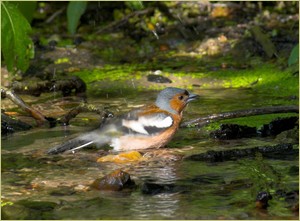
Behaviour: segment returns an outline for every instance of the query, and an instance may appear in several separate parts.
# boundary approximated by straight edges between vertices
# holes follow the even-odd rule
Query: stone
[[[135,182],[130,178],[130,174],[121,170],[117,170],[101,178],[95,180],[91,185],[92,188],[100,190],[115,191],[120,191],[124,189],[125,188],[131,188],[135,187]]]

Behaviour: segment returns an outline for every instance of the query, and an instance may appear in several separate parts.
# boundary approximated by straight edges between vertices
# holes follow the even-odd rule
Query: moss
[[[141,72],[134,72],[134,66],[130,65],[115,66],[113,65],[106,65],[100,68],[96,68],[92,70],[83,70],[79,72],[73,74],[77,76],[84,80],[86,83],[90,83],[96,81],[110,80],[113,81],[128,80],[128,77],[133,78],[139,79],[140,77]]]
[[[289,70],[281,70],[277,67],[275,65],[266,63],[252,69],[242,70],[220,70],[217,72],[208,72],[209,76],[213,78],[222,79],[224,82],[222,86],[226,88],[238,88],[243,87],[248,88],[252,88],[259,92],[263,92],[271,94],[274,96],[282,96],[297,95],[299,86],[298,76],[293,76]]]
[[[210,124],[206,126],[205,127],[206,130],[211,131],[218,129],[219,129],[221,123],[222,124],[236,124],[243,125],[247,126],[260,128],[263,124],[267,124],[271,122],[273,120],[279,117],[283,118],[286,117],[294,116],[298,116],[297,114],[291,113],[287,113],[285,114],[274,114],[262,115],[254,116],[239,118],[223,120],[216,122]]]
[[[298,98],[297,100],[299,86],[298,77],[293,75],[290,69],[282,70],[273,64],[267,63],[258,65],[253,68],[250,68],[241,70],[217,69],[217,71],[201,71],[199,66],[202,66],[199,64],[194,64],[190,61],[184,61],[178,62],[171,58],[169,61],[163,61],[160,63],[157,59],[154,63],[149,62],[141,63],[134,63],[119,65],[108,64],[91,70],[83,70],[74,74],[83,79],[88,85],[88,89],[91,89],[88,83],[97,82],[103,82],[105,81],[116,82],[113,86],[119,88],[126,88],[132,85],[122,83],[130,79],[139,80],[144,76],[148,75],[150,70],[162,70],[162,75],[166,77],[170,77],[174,76],[173,83],[181,82],[189,89],[193,89],[194,79],[201,85],[201,89],[222,88],[232,88],[237,89],[246,88],[252,91],[248,92],[258,97],[254,102],[259,101],[263,106],[274,105],[293,105],[298,104]],[[147,87],[147,88],[156,90],[162,88],[161,84],[156,86]],[[190,71],[185,71],[183,70],[188,67],[195,67]],[[218,62],[223,61],[220,58]],[[247,106],[251,107],[251,103]]]

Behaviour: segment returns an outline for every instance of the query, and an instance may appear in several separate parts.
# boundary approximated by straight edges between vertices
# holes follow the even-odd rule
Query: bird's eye
[[[179,96],[178,98],[179,100],[183,100],[184,96]]]

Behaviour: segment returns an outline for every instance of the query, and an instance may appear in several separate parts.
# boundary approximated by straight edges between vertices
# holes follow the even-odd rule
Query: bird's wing
[[[125,117],[121,118],[119,122],[121,129],[124,133],[138,135],[154,135],[163,131],[167,129],[173,125],[173,120],[171,116],[166,113],[159,113],[145,114],[139,115],[140,111],[136,111],[138,112],[132,112],[128,113]]]

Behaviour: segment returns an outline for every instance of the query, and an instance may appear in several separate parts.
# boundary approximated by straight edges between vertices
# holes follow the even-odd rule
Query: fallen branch
[[[204,117],[202,117],[185,122],[181,123],[181,127],[185,127],[196,126],[201,127],[206,125],[214,121],[217,121],[227,119],[245,117],[257,115],[269,114],[282,113],[299,113],[299,107],[295,105],[296,106],[277,106],[267,107],[252,109],[235,111],[209,115]]]
[[[66,10],[66,7],[62,7],[62,8],[52,14],[45,22],[47,24],[51,23],[52,21]]]
[[[12,91],[1,88],[1,97],[10,99],[11,101],[17,105],[23,110],[28,113],[36,120],[38,125],[42,125],[46,123],[48,121],[43,114],[36,110],[32,108],[28,105],[16,94]]]
[[[235,149],[216,151],[213,150],[202,153],[189,156],[185,158],[186,160],[199,161],[204,161],[219,162],[231,160],[238,160],[243,157],[254,157],[258,151],[260,153],[265,157],[271,157],[273,158],[277,156],[281,156],[281,158],[283,154],[290,155],[288,156],[294,155],[295,157],[299,154],[299,150],[297,149],[293,149],[293,145],[288,143],[286,144],[279,144],[271,146],[263,146],[241,149]]]
[[[94,112],[100,115],[100,118],[103,122],[106,118],[110,118],[114,116],[113,115],[111,112],[102,109],[97,108],[93,105],[89,105],[85,103],[82,104],[72,109],[65,115],[58,119],[59,122],[65,125],[68,125],[70,120],[74,118],[79,114],[83,112]]]
[[[126,24],[129,18],[136,16],[147,14],[155,10],[153,8],[149,8],[144,10],[139,11],[135,11],[127,15],[123,18],[121,20],[115,21],[106,26],[99,29],[96,33],[97,34],[116,28],[122,26]]]

